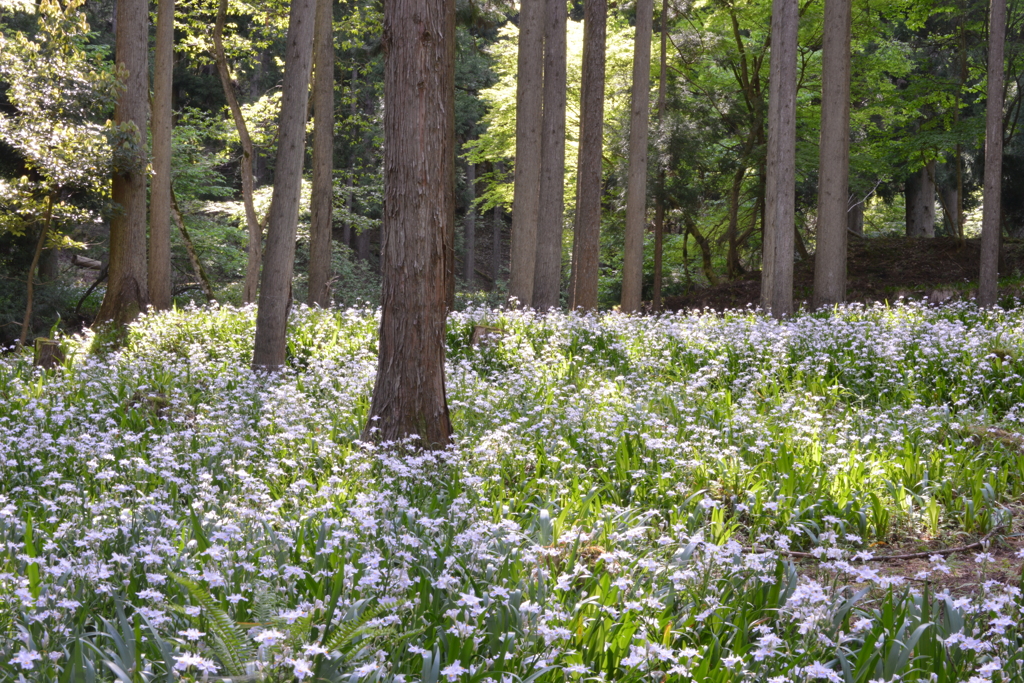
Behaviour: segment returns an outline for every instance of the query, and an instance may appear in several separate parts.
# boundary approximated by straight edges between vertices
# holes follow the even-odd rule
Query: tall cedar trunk
[[[385,57],[384,156],[385,195],[382,240],[382,304],[378,368],[369,419],[363,436],[387,441],[415,435],[424,446],[442,447],[449,443],[452,431],[446,400],[444,377],[447,273],[446,240],[454,224],[454,0],[386,0],[385,5],[383,44]]]
[[[849,172],[850,62],[852,0],[826,0],[825,7],[823,47],[821,122],[820,142],[817,241],[815,260],[813,307],[818,308],[844,302],[846,298],[847,218],[849,199],[848,177]]]
[[[467,163],[466,175],[467,181],[467,208],[464,220],[464,243],[465,247],[464,270],[464,278],[467,286],[472,287],[474,282],[474,273],[476,265],[475,255],[476,211],[474,203],[475,199],[476,165],[472,163]]]
[[[110,250],[107,288],[96,321],[125,324],[134,319],[148,304],[146,237],[146,177],[147,167],[146,138],[149,90],[148,75],[148,6],[146,0],[118,0],[116,12],[115,60],[128,72],[126,84],[115,109],[114,124],[132,123],[137,127],[136,151],[131,168],[115,170],[112,180],[112,200],[119,207],[110,220]]]
[[[934,237],[935,219],[935,201],[934,162],[930,162],[908,178],[905,183],[905,201],[906,235],[910,237]]]
[[[150,301],[153,307],[159,310],[170,309],[172,302],[171,264],[171,163],[172,107],[171,99],[173,63],[174,0],[159,0],[158,4],[153,85],[153,110],[151,116],[152,156],[152,177],[150,195],[150,213],[148,279]]]
[[[646,194],[649,116],[651,43],[653,18],[653,0],[637,0],[632,80],[630,127],[626,206],[625,238],[623,262],[623,277],[620,307],[623,312],[630,313],[638,311],[641,305],[643,266],[643,248],[646,217]]]
[[[986,134],[982,234],[978,299],[979,306],[988,307],[995,305],[997,298],[998,272],[998,257],[1001,233],[1001,196],[1003,141],[1003,105],[1004,47],[1006,28],[1006,0],[990,0],[990,14],[986,116]]]
[[[521,306],[528,307],[533,305],[534,278],[537,252],[537,227],[540,189],[542,112],[543,106],[544,25],[546,0],[523,2],[520,9],[517,74],[516,123],[516,158],[514,170],[514,189],[512,217],[509,292],[510,299],[516,299]]]
[[[654,277],[652,301],[652,309],[656,312],[661,310],[662,304],[661,298],[663,261],[663,246],[665,203],[665,169],[661,167],[658,174],[656,208],[654,230],[655,234],[654,257]],[[666,96],[667,56],[667,24],[668,0],[662,0],[660,35],[660,60],[657,110],[659,125],[663,125]]]
[[[551,0],[547,2],[544,45],[542,152],[537,227],[537,246],[532,305],[540,311],[559,306],[564,206],[566,83],[567,38],[566,34],[567,14],[566,6],[559,0]]]
[[[333,29],[333,0],[316,0],[316,17],[314,33],[315,71],[313,99],[314,132],[313,143],[313,168],[311,210],[309,280],[308,304],[326,307],[331,303],[330,276],[332,230],[333,186],[334,65]]]
[[[286,358],[286,324],[291,298],[291,284],[294,266],[295,244],[305,143],[305,129],[308,101],[308,90],[311,67],[316,0],[292,0],[285,49],[285,73],[278,133],[279,142],[267,235],[267,245],[259,295],[253,362],[254,369],[276,370],[284,366]]]
[[[576,211],[569,299],[570,309],[597,309],[599,270],[599,246],[601,214],[603,127],[607,10],[607,0],[588,0],[584,5],[584,36],[580,99],[581,105],[578,156]]]
[[[942,188],[940,196],[943,211],[944,229],[947,236],[956,237],[960,235],[958,204],[958,191],[955,183]]]
[[[761,307],[778,319],[790,316],[793,310],[793,273],[795,226],[795,182],[796,116],[798,0],[772,0],[771,36],[772,46],[769,77],[769,100],[766,175],[766,212],[764,230]]]
[[[223,45],[223,33],[227,18],[228,0],[219,0],[218,11],[213,32],[214,57],[216,67],[228,107],[232,115],[242,149],[240,168],[243,203],[246,219],[248,238],[246,274],[243,289],[243,302],[250,303],[256,300],[262,257],[262,236],[263,228],[257,218],[254,202],[254,148],[233,85]]]

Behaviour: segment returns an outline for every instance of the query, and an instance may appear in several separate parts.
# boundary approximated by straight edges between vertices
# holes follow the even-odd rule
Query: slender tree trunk
[[[935,217],[935,199],[934,162],[930,162],[905,180],[905,199],[906,233],[907,237],[934,237]]]
[[[537,247],[534,280],[533,306],[540,311],[559,306],[564,210],[565,135],[567,38],[566,34],[567,8],[560,0],[548,0],[545,27],[544,46],[542,155],[541,178],[537,226]]]
[[[96,320],[122,325],[134,319],[148,304],[147,274],[146,219],[146,184],[147,162],[146,137],[149,93],[148,72],[148,4],[143,0],[119,0],[116,11],[117,27],[115,42],[115,59],[128,73],[126,84],[115,109],[114,124],[133,123],[139,134],[136,140],[135,156],[131,168],[115,170],[112,180],[112,201],[121,208],[110,218],[110,252],[107,289]]]
[[[52,225],[52,216],[53,194],[46,196],[46,208],[39,237],[28,272],[26,295],[26,309],[17,345],[19,349],[24,347],[29,335],[31,328],[34,298],[34,281],[38,265]]]
[[[248,303],[256,301],[262,256],[262,227],[257,217],[253,198],[254,194],[254,149],[233,85],[223,45],[223,33],[226,22],[228,4],[227,0],[219,0],[218,11],[213,32],[214,57],[217,70],[229,109],[232,115],[242,149],[240,168],[242,191],[248,234],[247,262],[243,293],[243,302]]]
[[[823,44],[821,131],[820,136],[817,243],[815,257],[814,289],[812,306],[817,309],[846,301],[847,225],[849,186],[850,48],[851,34],[852,0],[826,0],[825,9]]]
[[[286,327],[291,291],[303,161],[305,150],[305,134],[316,0],[292,0],[285,49],[285,73],[279,126],[278,147],[274,185],[269,216],[266,257],[259,296],[252,368],[274,371],[284,366],[286,358]]]
[[[990,0],[990,14],[986,116],[986,134],[982,234],[978,299],[979,306],[990,307],[996,304],[998,291],[998,258],[1001,234],[1001,187],[1002,183],[1004,47],[1006,28],[1006,0]]]
[[[186,227],[172,188],[171,197],[171,211],[180,233],[194,272],[208,301],[212,302],[216,300],[210,280],[202,264],[190,235]]]
[[[942,188],[939,196],[941,201],[944,217],[945,231],[948,236],[955,237],[959,237],[961,231],[959,223],[958,200],[958,190],[955,184]]]
[[[773,0],[771,27],[772,50],[769,77],[769,98],[766,185],[766,222],[764,229],[761,306],[778,320],[793,313],[793,271],[795,228],[795,179],[797,55],[797,41],[799,9],[797,0]]]
[[[541,140],[543,105],[544,25],[546,0],[523,2],[520,9],[516,109],[516,152],[511,237],[511,256],[509,290],[510,299],[517,300],[520,306],[529,307],[533,305],[534,280],[537,251],[537,226],[540,196],[541,159],[542,155]]]
[[[632,77],[631,109],[626,206],[626,215],[622,289],[620,307],[624,313],[632,313],[640,310],[642,292],[644,235],[646,224],[646,205],[650,83],[651,38],[653,26],[653,0],[637,0],[635,35]]]
[[[577,175],[577,192],[572,265],[569,302],[570,309],[592,310],[597,308],[599,272],[599,249],[601,214],[603,129],[606,48],[607,0],[588,0],[584,5],[584,37],[580,100],[581,104]]]
[[[364,439],[397,440],[414,434],[422,446],[441,447],[449,443],[452,431],[446,400],[444,379],[448,236],[454,224],[454,0],[389,0],[384,7],[385,100],[384,113],[384,175],[385,193],[382,244],[383,281],[378,370]]]
[[[654,229],[655,233],[654,258],[654,277],[652,303],[652,307],[655,312],[661,311],[662,305],[661,292],[662,288],[664,216],[665,212],[665,170],[659,163],[659,169],[657,187],[657,200]],[[668,0],[662,0],[661,17],[661,32],[659,82],[657,108],[659,124],[664,124],[664,113],[666,98],[667,57],[667,24]]]
[[[848,209],[847,216],[847,228],[850,233],[859,236],[863,236],[864,216],[864,201],[859,201]]]
[[[153,85],[153,107],[151,123],[153,173],[150,194],[150,214],[148,284],[151,305],[158,310],[168,309],[172,306],[170,209],[172,120],[171,97],[173,69],[174,31],[174,0],[159,0],[158,4]]]
[[[465,247],[464,270],[464,278],[467,286],[472,288],[474,281],[474,273],[476,265],[475,254],[476,212],[474,203],[475,199],[476,165],[472,163],[467,163],[467,185],[468,203],[464,221],[464,243]]]
[[[333,202],[334,52],[333,39],[333,0],[316,0],[316,18],[314,32],[315,71],[313,101],[314,134],[313,141],[313,170],[311,207],[309,280],[308,302],[310,306],[328,307],[331,302],[330,279]]]
[[[727,250],[727,275],[730,280],[742,274],[743,270],[739,260],[739,207],[742,182],[747,170],[742,164],[734,173],[729,196],[729,204],[728,225],[726,230]]]
[[[497,285],[501,273],[502,267],[503,246],[502,233],[503,225],[502,212],[500,208],[496,206],[493,210],[492,223],[492,264],[491,268],[493,285]]]

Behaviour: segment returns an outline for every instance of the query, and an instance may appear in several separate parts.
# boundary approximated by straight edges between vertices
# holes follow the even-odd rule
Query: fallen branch
[[[929,551],[891,555],[872,556],[863,561],[872,561],[876,562],[915,559],[928,558],[936,555],[943,556],[980,548],[986,547],[990,539],[1003,528],[1002,523],[979,540],[973,543],[962,546],[940,549]],[[801,559],[824,559],[812,553],[780,550],[779,555]],[[756,546],[750,552],[764,552],[770,549],[759,550]]]

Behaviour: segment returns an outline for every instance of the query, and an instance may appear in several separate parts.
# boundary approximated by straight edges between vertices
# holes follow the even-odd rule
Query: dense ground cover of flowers
[[[376,311],[297,310],[291,317],[288,370],[270,377],[249,371],[254,310],[214,308],[147,316],[132,328],[123,348],[104,352],[93,339],[71,340],[68,367],[44,373],[13,353],[0,364],[0,680],[81,681],[305,680],[438,682],[709,681],[1024,681],[1023,599],[1018,583],[981,582],[962,593],[939,590],[931,581],[949,568],[939,555],[913,576],[896,576],[871,559],[877,542],[911,537],[998,538],[1014,531],[1013,511],[1024,491],[1024,453],[1011,435],[1024,430],[1024,310],[980,312],[967,304],[938,308],[909,305],[850,308],[779,323],[750,312],[635,317],[470,310],[450,317],[448,395],[459,442],[445,453],[419,453],[406,444],[360,444],[375,367]],[[503,333],[475,347],[469,342],[475,323],[500,327]],[[982,578],[992,554],[970,554]],[[795,562],[787,551],[811,552],[817,560]]]

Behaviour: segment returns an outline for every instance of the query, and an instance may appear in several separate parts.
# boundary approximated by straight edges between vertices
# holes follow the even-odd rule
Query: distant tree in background
[[[169,309],[172,304],[171,241],[171,203],[172,107],[173,56],[174,46],[174,0],[158,0],[151,122],[152,157],[152,176],[150,194],[150,216],[148,274],[148,287],[152,306],[158,310]]]
[[[310,227],[309,291],[308,298],[309,305],[329,306],[331,299],[330,276],[332,242],[334,185],[333,174],[334,138],[333,131],[335,119],[334,100],[333,0],[316,0],[316,18],[314,32],[314,58],[315,70],[313,90],[313,109],[314,127],[312,164],[313,168]]]
[[[1001,239],[1001,208],[1004,120],[1004,46],[1006,30],[1006,0],[990,0],[990,14],[986,116],[986,136],[983,217],[978,302],[979,306],[990,307],[995,305],[997,298],[999,247]]]

